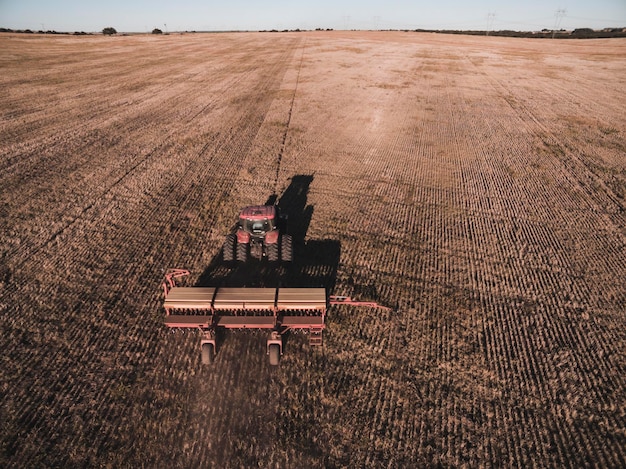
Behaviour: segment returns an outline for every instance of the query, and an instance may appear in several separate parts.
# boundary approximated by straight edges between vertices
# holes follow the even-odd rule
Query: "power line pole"
[[[559,29],[562,18],[566,15],[566,10],[564,9],[557,9],[555,13],[555,25],[553,31],[552,38],[554,39],[557,29]]]

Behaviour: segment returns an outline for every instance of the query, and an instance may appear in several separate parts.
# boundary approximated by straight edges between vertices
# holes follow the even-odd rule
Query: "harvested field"
[[[405,33],[314,32],[105,37],[0,35],[0,454],[1,467],[625,467],[626,456],[626,39],[563,41]],[[310,349],[306,335],[289,336],[280,368],[268,366],[264,333],[226,332],[213,365],[201,368],[197,334],[170,334],[163,325],[161,280],[168,267],[191,269],[190,285],[242,280],[216,261],[240,206],[263,203],[274,195],[296,212],[296,263],[281,278],[392,306],[393,312],[345,307],[329,308],[323,349]],[[268,280],[260,275],[245,280],[257,283]]]

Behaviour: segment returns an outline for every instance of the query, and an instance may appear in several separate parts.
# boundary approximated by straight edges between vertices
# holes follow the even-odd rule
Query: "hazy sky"
[[[318,27],[340,29],[425,29],[532,30],[551,29],[556,26],[564,29],[616,27],[626,27],[626,0],[412,0],[321,0],[304,2],[295,0],[103,0],[0,0],[0,27],[19,29],[70,31],[101,31],[104,27],[111,26],[122,32],[150,31],[156,27],[169,31],[206,30],[314,29]],[[560,10],[565,10],[565,16],[556,15]]]

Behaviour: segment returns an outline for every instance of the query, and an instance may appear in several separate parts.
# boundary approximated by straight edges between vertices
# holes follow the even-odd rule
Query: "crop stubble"
[[[435,465],[474,466],[618,466],[626,464],[625,264],[624,157],[626,44],[623,40],[550,41],[393,33],[337,33],[185,35],[89,38],[2,35],[1,40],[0,202],[2,346],[0,460],[4,465],[138,465],[182,467],[210,465],[303,467]],[[271,370],[264,355],[264,335],[228,333],[211,368],[200,369],[197,335],[167,334],[163,327],[159,283],[166,267],[187,267],[199,276],[216,254],[239,206],[264,202],[274,190],[283,191],[295,175],[313,175],[306,202],[314,208],[307,239],[339,241],[341,250],[334,291],[395,306],[391,313],[338,307],[330,310],[323,351],[311,351],[302,336],[290,337],[280,368]]]

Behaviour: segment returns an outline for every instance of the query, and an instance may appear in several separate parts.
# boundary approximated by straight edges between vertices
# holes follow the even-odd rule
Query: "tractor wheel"
[[[292,237],[289,235],[283,235],[281,241],[281,255],[282,261],[287,262],[291,262],[293,259],[293,254]]]
[[[270,365],[275,366],[279,365],[280,357],[280,346],[277,344],[272,344],[270,345],[269,346],[269,361]]]
[[[248,244],[240,243],[238,243],[237,246],[236,251],[236,255],[237,261],[241,262],[245,262],[247,261],[248,253]]]
[[[223,259],[225,262],[229,262],[233,261],[234,257],[234,252],[236,241],[235,235],[231,234],[227,236],[227,237],[225,242],[223,246]]]
[[[279,257],[278,247],[278,243],[273,243],[275,244],[268,244],[267,247],[267,257],[270,262],[274,262],[278,261]]]
[[[209,365],[213,363],[214,355],[214,348],[212,344],[210,343],[205,343],[201,345],[202,353],[202,364],[205,365]]]

